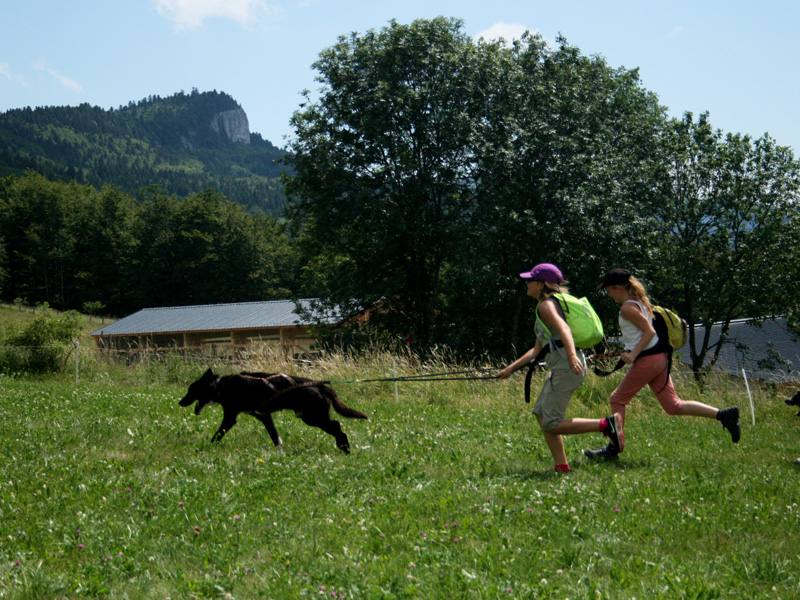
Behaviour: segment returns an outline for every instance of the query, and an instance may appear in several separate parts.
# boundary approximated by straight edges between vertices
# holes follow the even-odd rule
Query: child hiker
[[[586,364],[583,352],[575,346],[571,331],[565,319],[560,303],[554,294],[566,292],[565,281],[559,268],[549,263],[536,264],[529,272],[520,273],[520,277],[527,282],[527,294],[538,302],[536,309],[537,317],[535,327],[536,345],[498,373],[499,378],[508,378],[513,372],[535,360],[547,345],[550,349],[546,361],[550,374],[532,411],[538,418],[546,442],[554,459],[556,472],[569,472],[570,468],[565,451],[562,435],[600,432],[609,437],[614,446],[622,449],[624,442],[621,417],[615,414],[602,419],[565,419],[568,404],[573,393],[581,384],[586,374]]]
[[[617,268],[607,271],[599,284],[620,307],[618,319],[624,350],[620,358],[631,367],[610,397],[611,409],[624,420],[626,407],[639,390],[648,385],[668,415],[696,416],[717,419],[730,434],[733,442],[737,443],[740,438],[739,411],[737,407],[720,409],[695,401],[685,401],[680,399],[675,391],[669,371],[671,347],[660,342],[653,326],[653,309],[643,284],[626,269]],[[585,450],[585,455],[592,459],[616,459],[622,448],[610,443],[606,447],[596,450]]]

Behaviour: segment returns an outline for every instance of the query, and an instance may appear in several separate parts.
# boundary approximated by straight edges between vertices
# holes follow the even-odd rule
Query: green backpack
[[[669,344],[672,350],[675,351],[684,346],[687,340],[688,328],[686,321],[681,318],[678,314],[671,310],[663,307],[653,305],[654,318],[654,322],[659,315],[663,321],[663,325],[666,331]],[[658,332],[660,338],[662,332]]]
[[[604,331],[599,317],[586,297],[578,298],[566,293],[556,293],[552,295],[558,302],[564,317],[570,329],[576,348],[588,349],[603,341]],[[536,319],[545,331],[550,335],[550,330],[540,318],[537,310]]]

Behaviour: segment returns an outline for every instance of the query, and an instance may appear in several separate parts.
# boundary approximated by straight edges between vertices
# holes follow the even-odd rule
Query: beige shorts
[[[585,375],[578,375],[569,369],[566,359],[556,351],[551,351],[547,358],[547,366],[551,369],[550,374],[543,386],[537,401],[531,411],[541,418],[542,429],[546,431],[553,429],[565,418],[569,402],[573,393],[583,382]],[[585,358],[580,351],[578,355],[585,367]]]

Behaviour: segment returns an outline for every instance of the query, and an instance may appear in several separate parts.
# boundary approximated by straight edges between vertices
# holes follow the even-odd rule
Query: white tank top
[[[631,351],[639,342],[643,335],[643,331],[634,324],[623,317],[620,310],[618,321],[622,336],[622,340],[625,351]],[[628,300],[624,303],[632,303],[636,305],[648,321],[652,321],[653,316],[645,307],[641,302],[634,300]],[[649,349],[656,345],[659,337],[655,335],[643,350]]]

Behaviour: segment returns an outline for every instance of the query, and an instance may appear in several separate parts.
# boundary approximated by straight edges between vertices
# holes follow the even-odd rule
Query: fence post
[[[752,396],[751,392],[746,373],[744,368],[742,368],[742,372],[750,406],[752,421],[753,426],[755,426],[755,410]]]
[[[394,384],[394,391],[395,401],[399,403],[399,396],[397,376],[398,371],[397,370],[397,365],[396,358],[393,358],[393,365],[392,374],[395,379]]]
[[[75,384],[77,385],[79,384],[80,352],[80,341],[76,338],[73,342],[74,347],[75,359]]]

